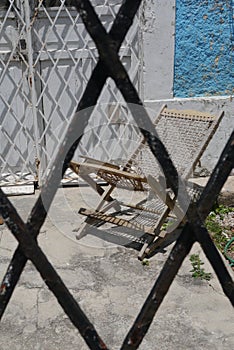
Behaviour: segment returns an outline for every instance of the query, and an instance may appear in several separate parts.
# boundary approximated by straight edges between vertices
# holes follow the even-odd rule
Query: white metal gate
[[[25,51],[26,35],[26,23],[23,11],[20,7],[21,2],[15,3],[6,1],[1,3],[0,14],[1,25],[0,30],[0,151],[0,162],[1,184],[16,183],[27,180],[36,176],[35,158],[36,156],[34,126],[31,99],[31,94],[29,81],[30,77],[30,72],[29,61]]]
[[[72,1],[58,0],[31,0],[20,1],[10,0],[1,2],[0,9],[0,145],[0,184],[14,184],[37,179],[41,182],[48,169],[49,163],[55,152],[72,115],[75,111],[78,103],[97,60],[98,55],[94,44],[87,32],[76,10],[72,5]],[[123,99],[112,81],[108,80],[100,98],[101,105],[97,106],[89,125],[89,130],[83,139],[79,149],[75,154],[86,154],[92,157],[95,148],[95,156],[99,155],[100,159],[107,160],[113,158],[113,150],[116,146],[116,142],[109,143],[110,134],[113,139],[119,138],[119,133],[125,134],[125,138],[131,137],[134,132],[128,125],[127,135],[123,125],[118,125],[128,119]],[[135,85],[139,89],[140,80],[139,37],[139,27],[137,19],[128,34],[120,50],[120,55]],[[93,0],[92,3],[106,29],[109,30],[121,4],[122,0]],[[119,152],[120,157],[129,152],[128,145],[123,146]],[[105,128],[111,124],[111,128]]]

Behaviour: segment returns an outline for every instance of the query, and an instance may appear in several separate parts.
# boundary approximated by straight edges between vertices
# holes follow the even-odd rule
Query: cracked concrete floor
[[[40,245],[78,302],[110,349],[118,350],[123,340],[139,311],[169,253],[171,246],[163,253],[159,253],[150,260],[149,266],[143,266],[137,259],[137,251],[88,235],[80,241],[76,241],[74,229],[78,227],[82,219],[76,212],[80,207],[95,203],[96,197],[86,188],[79,189],[67,188],[59,190],[39,237]],[[200,246],[196,243],[191,253],[198,252],[205,263],[204,267],[207,272],[211,272],[213,276],[209,282],[196,281],[190,276],[191,265],[188,257],[181,268],[139,349],[143,350],[170,349],[231,350],[234,346],[234,332],[233,309],[230,303],[223,293],[213,271],[202,252]],[[0,350],[53,350],[60,349],[69,350],[75,347],[81,350],[88,349],[82,338],[66,316],[53,295],[47,288],[32,264],[28,263],[23,273],[1,323],[0,334]],[[4,224],[0,229],[0,277],[5,271],[17,243]],[[38,194],[10,198],[23,218],[26,219]]]

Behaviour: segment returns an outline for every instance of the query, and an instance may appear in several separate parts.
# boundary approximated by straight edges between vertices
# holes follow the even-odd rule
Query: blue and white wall
[[[201,110],[217,113],[221,110],[225,110],[225,116],[217,132],[211,142],[202,160],[201,169],[211,171],[217,161],[227,140],[234,128],[234,103],[232,97],[234,93],[234,30],[233,25],[234,1],[230,0],[145,0],[143,6],[142,24],[143,68],[142,98],[148,106],[155,109],[159,107],[162,103],[166,103],[170,107],[189,109],[195,108]]]

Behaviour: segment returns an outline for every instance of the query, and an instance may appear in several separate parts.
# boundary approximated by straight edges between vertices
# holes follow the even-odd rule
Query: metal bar
[[[189,253],[196,239],[195,235],[193,232],[193,228],[191,224],[187,223],[183,229],[164,266],[144,304],[126,337],[122,345],[121,350],[134,350],[138,348],[147,332],[152,322],[154,317],[169,289],[175,277],[185,258]],[[234,283],[231,278],[225,267],[223,268],[219,266],[215,271],[217,273],[224,273],[224,275],[220,281],[225,293],[234,306]],[[198,227],[196,231],[200,232],[199,235],[204,233],[200,231],[201,227]],[[210,249],[210,245],[207,249]]]
[[[221,190],[227,178],[234,167],[234,130],[229,138],[229,139],[220,157],[218,162],[213,171],[205,188],[202,193],[198,203],[200,217],[204,220],[209,213],[211,209],[211,205],[217,197]]]
[[[77,108],[77,112],[73,118],[65,138],[56,158],[53,168],[45,184],[42,188],[41,193],[31,213],[27,222],[28,229],[35,238],[38,234],[40,229],[46,217],[47,212],[56,192],[58,186],[63,175],[71,160],[76,148],[79,143],[86,125],[91,114],[93,106],[95,105],[108,76],[105,66],[100,59],[93,71],[89,81]],[[27,259],[18,246],[9,265],[0,287],[5,289],[5,293],[0,295],[0,319],[2,317],[16,285],[25,266]],[[130,0],[126,0],[120,8],[112,27],[110,31],[110,35],[115,43],[116,48],[120,48],[122,42],[127,32],[140,5],[141,0],[137,0],[133,2]],[[71,140],[76,140],[71,146]],[[64,165],[61,164],[64,159]],[[85,111],[79,114],[80,111]]]
[[[41,154],[39,142],[40,138],[39,130],[38,126],[37,103],[37,98],[35,82],[35,69],[33,63],[33,49],[32,40],[30,12],[31,11],[30,7],[29,0],[25,0],[24,4],[25,14],[26,33],[27,37],[27,50],[28,56],[29,74],[28,79],[29,89],[31,93],[31,107],[33,119],[34,135],[34,146],[36,151],[35,160],[35,164],[40,158],[40,154]],[[38,167],[36,167],[37,175],[36,175],[38,178]]]
[[[160,274],[134,323],[123,343],[121,350],[129,350],[137,349],[147,332],[154,317],[178,271],[183,261],[188,254],[197,237],[202,242],[204,242],[203,234],[206,238],[205,243],[202,243],[207,255],[213,266],[223,288],[225,293],[234,306],[234,283],[223,263],[214,251],[214,245],[207,236],[207,231],[204,232],[203,224],[199,221],[198,226],[195,226],[193,221],[193,227],[188,222],[183,229],[181,234],[171,252]],[[202,194],[198,203],[198,212],[204,221],[209,213],[213,205],[217,195],[223,186],[234,164],[234,132],[233,132],[225,147],[215,168]],[[195,227],[196,237],[193,231]],[[218,258],[218,263],[214,260]]]
[[[0,210],[8,226],[20,244],[14,256],[14,259],[18,250],[21,260],[21,266],[18,270],[19,276],[14,276],[16,283],[28,258],[33,262],[48,286],[53,292],[66,313],[80,331],[86,342],[93,349],[106,349],[106,347],[87,318],[69,292],[66,287],[37,244],[35,240],[40,228],[44,221],[62,175],[69,163],[82,135],[83,131],[92,112],[92,108],[81,113],[82,108],[92,106],[91,102],[96,102],[106,79],[109,74],[113,78],[128,104],[137,123],[150,146],[153,153],[161,162],[165,161],[163,168],[169,183],[176,194],[178,187],[178,178],[176,170],[168,155],[164,146],[151,131],[151,123],[143,107],[139,114],[139,108],[142,104],[127,74],[117,56],[116,41],[105,32],[88,0],[84,1],[80,0],[77,5],[85,23],[96,40],[100,55],[100,60],[94,71],[85,93],[94,92],[95,97],[84,94],[64,141],[47,181],[26,225],[21,219],[14,208],[0,189]],[[139,346],[149,327],[184,259],[188,254],[193,244],[196,240],[200,241],[219,278],[224,289],[231,302],[233,301],[233,282],[226,269],[219,264],[215,265],[216,254],[208,235],[199,216],[199,208],[191,204],[189,208],[187,217],[189,221],[185,226],[151,291],[138,317],[126,338],[121,349],[135,349]],[[233,149],[234,143],[232,139],[223,153],[217,166],[217,173],[220,173],[220,178],[214,175],[209,186],[214,189],[216,184],[219,188],[230,173],[221,170],[219,166],[233,166]],[[201,214],[203,221],[208,213],[207,205],[209,209],[215,197],[215,189],[210,196],[205,189],[203,198],[198,204],[203,210]],[[7,294],[9,302],[9,289],[2,285],[1,294]],[[126,0],[122,7],[133,2]],[[69,143],[70,137],[74,143]],[[12,275],[8,268],[10,279]],[[6,304],[3,299],[2,306]],[[121,23],[121,18],[116,17]],[[108,69],[108,73],[103,72]]]
[[[2,215],[6,224],[20,244],[20,248],[26,257],[31,260],[37,269],[48,287],[56,297],[59,303],[74,325],[80,332],[84,339],[91,349],[96,350],[102,350],[107,349],[107,347],[99,336],[95,329],[67,288],[62,280],[48,260],[46,256],[30,233],[27,227],[18,214],[16,210],[0,188],[0,212]],[[1,295],[6,291],[1,288]]]
[[[234,307],[234,282],[231,277],[227,270],[218,250],[214,244],[208,232],[200,218],[197,212],[196,208],[194,208],[193,212],[194,218],[193,216],[193,221],[191,225],[196,238],[201,245],[206,256],[210,262],[219,280],[223,290],[225,294],[228,298]]]
[[[133,325],[127,335],[122,345],[120,350],[134,350],[138,348],[149,328],[157,311],[160,306],[172,283],[177,273],[185,258],[189,253],[195,240],[189,225],[187,223],[178,239],[162,269],[160,274],[156,281],[147,298],[144,304]]]
[[[137,124],[150,147],[152,152],[159,162],[164,172],[170,186],[177,195],[178,189],[178,183],[179,179],[177,171],[172,162],[165,147],[158,137],[153,124],[146,111],[141,100],[140,99],[136,90],[132,84],[128,75],[125,69],[120,61],[111,37],[107,33],[101,23],[92,6],[89,1],[78,0],[75,5],[90,35],[95,42],[101,59],[105,62],[105,65],[109,72],[109,75],[112,77],[127,103]],[[183,202],[184,198],[178,198],[181,206],[183,207]]]
[[[202,194],[197,206],[198,210],[193,210],[192,215],[193,225],[193,229],[197,239],[201,245],[208,259],[212,265],[221,284],[224,292],[234,306],[234,283],[228,273],[221,257],[208,232],[204,226],[202,220],[204,221],[206,217],[209,213],[213,205],[227,178],[234,166],[234,131],[230,137],[211,176]],[[188,212],[188,219],[190,215]]]

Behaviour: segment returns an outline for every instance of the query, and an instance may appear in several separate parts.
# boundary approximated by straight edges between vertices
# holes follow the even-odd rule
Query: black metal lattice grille
[[[52,169],[37,201],[26,223],[21,219],[16,210],[0,188],[0,212],[9,228],[19,243],[1,285],[0,302],[0,312],[2,316],[28,259],[32,261],[48,287],[53,293],[71,321],[80,332],[90,349],[108,349],[103,341],[79,305],[70,293],[66,286],[37,243],[36,239],[43,224],[61,179],[75,151],[90,117],[107,78],[111,77],[122,94],[128,105],[133,117],[149,145],[153,154],[158,160],[164,172],[170,187],[177,194],[180,179],[175,168],[168,155],[165,147],[156,136],[144,130],[154,130],[146,111],[143,107],[139,110],[136,106],[143,106],[140,98],[118,56],[118,51],[141,3],[141,0],[125,0],[121,6],[111,29],[108,34],[98,18],[89,0],[76,0],[75,5],[90,35],[96,44],[99,54],[99,59],[83,94]],[[234,164],[234,134],[233,132],[197,204],[192,202],[187,211],[187,221],[162,270],[133,325],[122,344],[121,349],[137,349],[142,341],[152,321],[183,261],[196,241],[200,243],[208,259],[212,265],[222,286],[224,292],[234,306],[234,283],[225,266],[203,223]],[[181,204],[183,200],[178,194],[178,200]],[[70,140],[76,140],[70,148]],[[61,159],[65,159],[64,164],[61,163]]]

